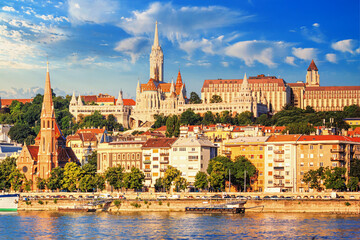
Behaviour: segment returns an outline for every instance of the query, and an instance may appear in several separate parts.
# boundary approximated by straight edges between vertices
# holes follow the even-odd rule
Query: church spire
[[[158,47],[159,46],[159,42],[158,33],[157,20],[156,23],[155,30],[154,41],[153,46]]]
[[[116,105],[123,105],[123,95],[122,90],[120,90],[118,96],[118,98],[116,102]]]
[[[73,91],[73,93],[70,103],[70,105],[76,105],[77,101],[76,100],[75,91]]]
[[[44,93],[43,104],[42,108],[41,117],[54,117],[54,110],[52,97],[52,93],[50,80],[49,67],[49,62],[47,62],[47,71],[45,85]]]

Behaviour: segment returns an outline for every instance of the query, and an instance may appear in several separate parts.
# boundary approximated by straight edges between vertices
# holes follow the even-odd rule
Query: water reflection
[[[255,238],[262,239],[310,239],[314,237],[318,239],[334,239],[345,238],[356,239],[360,231],[360,218],[356,216],[337,216],[322,214],[296,214],[274,213],[247,213],[243,215],[209,215],[178,213],[121,213],[117,214],[99,213],[69,213],[43,212],[20,212],[16,214],[0,214],[0,239],[96,239],[172,239],[176,238],[189,239],[251,239]]]

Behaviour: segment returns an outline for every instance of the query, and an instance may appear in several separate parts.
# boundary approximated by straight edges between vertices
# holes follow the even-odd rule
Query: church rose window
[[[25,165],[22,169],[22,170],[25,174],[28,170],[28,169]]]

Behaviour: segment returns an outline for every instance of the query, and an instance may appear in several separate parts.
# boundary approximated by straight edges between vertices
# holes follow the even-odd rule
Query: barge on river
[[[19,194],[2,194],[4,195],[0,195],[0,212],[4,211],[8,212],[9,211],[17,211],[18,207],[19,198]]]
[[[245,213],[245,209],[244,204],[245,206],[246,201],[239,201],[235,202],[231,202],[223,204],[213,206],[199,207],[186,207],[185,210],[186,213],[190,213],[209,214],[215,213],[228,214],[241,214]]]

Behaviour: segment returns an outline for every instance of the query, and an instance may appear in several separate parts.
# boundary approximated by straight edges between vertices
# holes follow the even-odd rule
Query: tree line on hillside
[[[1,109],[0,114],[0,124],[13,124],[14,126],[10,129],[9,134],[10,138],[18,143],[22,143],[26,142],[27,145],[33,144],[36,136],[40,130],[40,115],[42,107],[43,95],[37,94],[31,103],[26,103],[24,104],[16,100],[12,102],[8,109]],[[84,117],[81,114],[77,122],[69,110],[70,96],[63,97],[59,96],[57,97],[53,92],[53,101],[55,110],[56,120],[62,132],[65,136],[75,133],[78,129],[95,127],[96,128],[100,127],[101,128],[106,127],[107,131],[119,130],[123,130],[123,126],[117,122],[114,115],[110,115],[106,118],[97,111],[91,115]]]
[[[200,114],[196,114],[192,109],[188,109],[178,116],[174,115],[166,116],[162,114],[154,115],[155,122],[153,126],[154,129],[158,128],[162,126],[167,126],[166,136],[170,137],[174,136],[178,138],[181,125],[207,125],[219,123],[223,124],[242,125],[254,125],[252,124],[267,126],[286,126],[285,132],[291,134],[309,134],[316,131],[315,126],[324,126],[324,118],[325,120],[325,126],[330,127],[331,126],[346,130],[350,128],[350,126],[344,122],[344,118],[356,117],[360,117],[360,106],[354,105],[344,107],[344,111],[340,111],[334,112],[330,111],[326,112],[316,112],[310,107],[302,109],[286,105],[283,109],[272,116],[264,114],[255,119],[252,112],[247,111],[240,113],[232,114],[232,112],[226,111],[219,113],[214,113],[208,110],[202,117]],[[330,119],[333,119],[333,123],[330,123]]]

